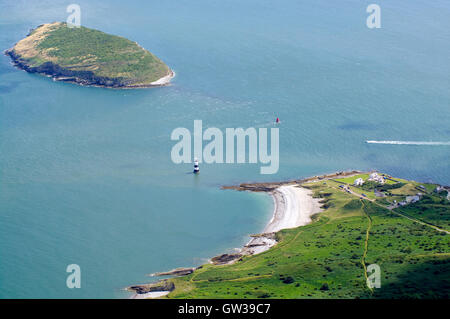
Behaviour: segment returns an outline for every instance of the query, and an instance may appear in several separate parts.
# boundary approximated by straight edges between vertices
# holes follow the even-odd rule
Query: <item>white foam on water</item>
[[[450,146],[450,142],[436,142],[416,141],[383,141],[367,140],[366,143],[371,144],[380,144],[399,145],[424,145],[443,146]]]

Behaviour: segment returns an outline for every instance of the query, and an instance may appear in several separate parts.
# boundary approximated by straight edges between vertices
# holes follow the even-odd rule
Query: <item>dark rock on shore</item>
[[[166,272],[161,272],[150,275],[152,276],[185,276],[190,274],[194,272],[195,268],[179,268]]]
[[[212,258],[211,261],[214,265],[220,265],[227,264],[231,262],[241,258],[243,256],[240,254],[223,254],[219,256],[217,256]]]
[[[143,294],[151,292],[169,291],[173,291],[175,289],[175,285],[173,283],[166,280],[164,280],[156,283],[152,284],[137,285],[129,287],[128,290],[134,291],[138,294]]]

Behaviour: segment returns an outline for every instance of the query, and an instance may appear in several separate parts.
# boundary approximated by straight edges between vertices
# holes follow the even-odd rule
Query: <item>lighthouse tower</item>
[[[198,174],[200,172],[198,159],[196,157],[194,160],[194,174]]]

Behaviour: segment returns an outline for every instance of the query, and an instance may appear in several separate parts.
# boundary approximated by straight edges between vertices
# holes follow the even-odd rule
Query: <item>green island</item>
[[[231,264],[206,264],[190,271],[179,270],[168,274],[176,275],[152,284],[130,287],[132,291],[139,293],[167,290],[171,292],[161,298],[284,298],[450,298],[450,213],[449,188],[434,184],[421,183],[395,178],[382,173],[383,183],[369,180],[369,172],[344,176],[337,174],[288,183],[311,190],[314,198],[319,198],[323,211],[314,215],[310,224],[296,228],[283,230],[276,233],[277,244],[270,249],[259,254],[241,257]],[[372,264],[379,265],[381,272],[381,288],[367,286],[368,268]],[[243,184],[235,189],[242,190],[269,191],[280,184],[258,184],[260,185]],[[355,182],[360,178],[365,182],[361,184]]]
[[[66,23],[57,22],[41,25],[30,32],[27,37],[18,42],[13,48],[4,52],[10,56],[16,66],[30,73],[37,73],[52,77],[56,80],[76,83],[81,85],[85,85],[116,88],[139,88],[168,85],[174,75],[173,71],[163,62],[153,54],[141,47],[137,43],[121,37],[112,35],[96,30],[84,27],[69,27]]]

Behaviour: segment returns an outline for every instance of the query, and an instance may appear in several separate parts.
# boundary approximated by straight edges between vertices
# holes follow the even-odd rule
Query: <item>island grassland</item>
[[[315,197],[320,198],[323,212],[315,215],[312,223],[297,228],[283,230],[276,233],[277,244],[270,249],[257,255],[243,256],[233,264],[223,265],[206,264],[185,276],[165,279],[161,282],[174,285],[172,291],[164,298],[374,298],[450,298],[450,240],[448,223],[450,206],[446,193],[433,191],[435,185],[418,183],[405,180],[375,186],[371,191],[382,192],[385,197],[368,196],[370,185],[348,188],[356,176],[343,181],[332,178],[305,182],[301,186],[313,191]],[[371,264],[379,264],[381,272],[381,288],[370,289],[367,285],[367,267]],[[393,206],[394,202],[414,194],[419,190],[423,193],[420,201],[403,206]],[[405,190],[397,193],[393,195],[392,190]]]
[[[48,24],[44,24],[31,31],[27,37],[19,42],[11,49],[6,51],[17,66],[29,72],[43,74],[52,77],[57,80],[67,81],[87,85],[122,88],[158,86],[167,84],[173,74],[169,67],[157,57],[134,42],[122,37],[112,35],[96,30],[84,27],[69,28],[66,23],[56,22]],[[166,81],[157,81],[167,77]]]

